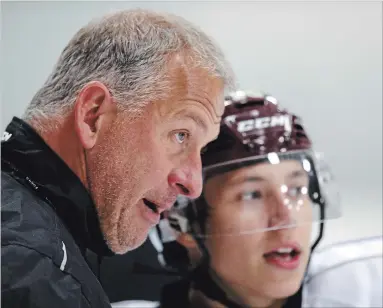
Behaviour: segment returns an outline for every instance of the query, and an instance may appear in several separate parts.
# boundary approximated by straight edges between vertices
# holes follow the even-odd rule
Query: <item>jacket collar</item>
[[[22,182],[34,183],[37,187],[36,191],[40,198],[48,201],[70,232],[77,244],[84,253],[87,248],[99,255],[113,255],[113,252],[108,248],[101,231],[99,220],[94,204],[90,195],[85,187],[80,180],[65,163],[44,141],[35,131],[34,129],[25,122],[14,116],[12,121],[7,127],[2,139],[1,148],[2,169],[8,169],[7,165],[17,170],[14,177]]]

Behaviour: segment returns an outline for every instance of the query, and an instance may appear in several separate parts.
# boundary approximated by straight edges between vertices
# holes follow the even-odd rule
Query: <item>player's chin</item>
[[[295,277],[282,282],[277,285],[279,286],[275,286],[272,291],[269,292],[273,294],[268,294],[273,298],[279,299],[286,298],[292,296],[298,292],[302,283],[303,276],[301,277]]]
[[[268,295],[273,295],[274,298],[286,298],[296,294],[299,290],[303,282],[305,273],[304,262],[297,270],[289,273],[285,273],[278,277],[274,277],[276,284],[272,285],[272,290],[269,290],[270,294]]]

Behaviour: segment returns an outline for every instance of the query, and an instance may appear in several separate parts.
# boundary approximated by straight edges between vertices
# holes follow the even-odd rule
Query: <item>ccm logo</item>
[[[238,121],[237,128],[238,132],[242,133],[256,129],[262,129],[279,126],[284,126],[289,124],[290,123],[290,119],[288,115],[278,115],[280,116],[275,116],[258,118],[246,120],[239,122]]]

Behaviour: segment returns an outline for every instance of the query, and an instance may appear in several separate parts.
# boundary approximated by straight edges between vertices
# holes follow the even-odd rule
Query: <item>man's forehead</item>
[[[222,83],[218,82],[217,81],[216,90],[217,91],[213,91],[212,96],[212,102],[211,102],[214,109],[214,112],[216,116],[217,117],[221,119],[225,109],[224,98],[224,88]]]
[[[173,59],[178,61],[172,62],[170,78],[172,84],[169,98],[163,101],[164,104],[160,107],[162,115],[172,113],[171,109],[178,109],[178,104],[185,102],[194,102],[207,112],[212,123],[219,124],[224,111],[224,83],[222,79],[212,76],[210,72],[206,71],[205,69],[193,67],[191,68],[184,65],[179,65],[179,59]]]
[[[224,104],[219,100],[218,96],[211,96],[205,95],[201,93],[191,92],[190,94],[184,97],[179,97],[172,101],[163,102],[160,107],[160,113],[165,116],[184,116],[194,119],[199,125],[204,116],[200,117],[203,113],[209,120],[208,122],[212,123],[219,126],[224,108]],[[202,126],[206,127],[207,123],[204,122]]]
[[[225,108],[224,102],[223,95],[219,97],[216,103],[214,108],[216,117],[219,122],[221,121]]]
[[[210,106],[214,120],[220,120],[224,112],[225,105],[224,104],[224,81],[217,77],[212,76],[210,73],[203,69],[197,69],[189,71],[188,82],[188,92],[187,90],[189,96],[194,96]]]
[[[203,104],[210,114],[211,117],[214,124],[220,124],[225,107],[224,103],[224,99],[223,90],[220,84],[211,83],[210,89],[203,89],[199,90],[198,88],[191,90],[189,96],[192,100],[195,100]]]

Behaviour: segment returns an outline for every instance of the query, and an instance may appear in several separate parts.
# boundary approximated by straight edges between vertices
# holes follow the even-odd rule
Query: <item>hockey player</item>
[[[310,276],[307,270],[314,250],[323,235],[323,221],[340,216],[338,191],[328,166],[314,150],[311,141],[298,117],[279,107],[274,97],[265,95],[261,96],[237,91],[227,99],[219,137],[209,145],[202,157],[204,182],[203,195],[195,201],[180,200],[177,207],[169,213],[168,219],[172,227],[179,231],[178,242],[188,249],[192,271],[184,280],[165,287],[161,302],[161,308],[184,307],[234,308],[251,307],[289,308],[310,307],[378,307],[382,297],[379,291],[361,293],[360,283],[354,284],[352,288],[344,288],[343,301],[330,295],[324,297],[322,291],[331,282],[316,276],[332,268],[334,277],[334,269],[345,260],[339,251],[354,252],[347,260],[351,262],[365,258],[368,252],[356,254],[352,244],[327,254],[332,260],[326,263],[326,252],[321,252]],[[366,275],[381,285],[381,247],[376,248],[376,241],[373,265],[362,267]],[[312,234],[313,223],[319,224],[319,234]],[[350,304],[349,298],[355,299]],[[352,296],[346,292],[353,292]]]

